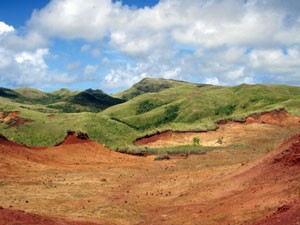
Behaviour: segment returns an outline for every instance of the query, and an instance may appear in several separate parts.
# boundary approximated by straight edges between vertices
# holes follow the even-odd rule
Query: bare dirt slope
[[[30,148],[10,142],[1,136],[0,140],[0,224],[140,224],[199,224],[203,225],[226,224],[276,224],[280,220],[284,224],[294,225],[298,223],[300,188],[300,127],[295,125],[285,125],[252,123],[238,125],[245,126],[244,131],[255,128],[256,132],[240,132],[235,140],[239,145],[226,147],[208,152],[202,155],[194,155],[187,158],[174,157],[167,161],[154,161],[154,156],[142,157],[131,156],[110,151],[103,146],[88,139],[82,140],[71,134],[58,146],[42,148]]]
[[[199,137],[202,146],[229,146],[241,142],[241,140],[250,141],[256,139],[258,135],[264,132],[268,136],[280,129],[288,127],[299,126],[300,124],[300,117],[291,115],[283,110],[274,110],[274,111],[250,115],[252,116],[247,117],[245,121],[222,121],[218,122],[218,127],[216,131],[198,132],[178,132],[168,131],[139,139],[134,143],[137,145],[145,145],[149,147],[162,147],[184,145],[192,145],[194,137]],[[247,139],[243,138],[247,135]]]

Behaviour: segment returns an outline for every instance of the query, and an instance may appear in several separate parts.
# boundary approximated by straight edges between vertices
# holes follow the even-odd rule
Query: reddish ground
[[[263,113],[258,114],[254,114],[250,116],[244,121],[240,122],[234,121],[222,121],[218,122],[218,128],[216,131],[200,132],[178,132],[168,131],[150,136],[138,139],[134,144],[139,145],[146,145],[149,147],[164,147],[168,146],[189,145],[193,144],[193,138],[198,136],[200,139],[201,145],[206,146],[227,146],[235,144],[239,142],[243,139],[243,136],[247,135],[248,141],[252,141],[250,137],[255,138],[258,134],[257,130],[264,131],[270,134],[275,132],[279,129],[286,127],[300,126],[300,117],[289,115],[286,111],[282,110],[274,110],[274,111]]]
[[[103,146],[88,139],[77,139],[74,134],[69,134],[65,141],[58,146],[42,148],[28,148],[0,138],[0,206],[0,225],[13,224],[87,224],[91,223],[102,224],[194,224],[208,225],[227,224],[264,225],[278,224],[299,225],[300,191],[300,126],[295,124],[284,125],[260,123],[232,123],[223,129],[224,134],[223,143],[231,141],[236,144],[214,150],[201,155],[192,155],[185,159],[177,157],[167,161],[154,161],[154,156],[140,157],[112,152]]]
[[[73,221],[51,218],[30,213],[27,213],[23,211],[18,210],[0,209],[0,224],[11,225],[98,225],[95,223],[89,222]]]
[[[0,122],[2,122],[8,124],[9,122],[9,127],[17,127],[27,122],[32,122],[32,120],[22,118],[17,115],[21,112],[16,111],[14,112],[9,112],[6,116],[4,112],[0,112]]]

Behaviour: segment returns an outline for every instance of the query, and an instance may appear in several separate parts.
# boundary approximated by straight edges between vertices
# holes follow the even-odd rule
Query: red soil
[[[278,207],[277,211],[266,218],[263,219],[259,221],[252,225],[299,225],[300,223],[300,199],[298,200],[288,204],[283,205]]]
[[[76,134],[75,132],[69,132],[64,140],[60,143],[55,146],[64,145],[68,145],[73,144],[84,143],[91,142],[91,140],[87,137],[83,138],[79,138]]]
[[[29,213],[19,210],[0,209],[0,225],[101,225],[94,223],[90,222],[76,221],[65,220],[53,218],[45,217],[47,216],[42,216],[35,214]]]
[[[42,152],[12,143],[4,138],[0,138],[0,172],[1,180],[0,191],[5,194],[0,196],[1,205],[6,209],[0,211],[0,224],[44,224],[76,224],[90,224],[81,222],[70,222],[67,218],[80,218],[84,220],[104,224],[181,224],[190,224],[213,225],[218,224],[295,225],[299,222],[300,196],[300,134],[295,135],[285,141],[272,151],[262,157],[244,164],[239,161],[239,157],[256,153],[251,147],[244,150],[237,149],[215,150],[204,155],[190,156],[186,159],[175,159],[167,161],[154,161],[152,157],[135,157],[110,151],[102,145],[88,139],[84,140],[78,139],[74,133],[70,133],[60,145],[51,147],[45,147]],[[273,137],[273,133],[266,133],[263,126],[257,126],[261,130],[256,132],[258,136],[269,135],[262,143],[255,143],[258,148]],[[278,132],[287,132],[290,128],[279,128],[274,125]],[[243,140],[253,138],[246,132]],[[229,129],[235,129],[237,124],[229,124]],[[15,209],[21,209],[35,214],[26,213]],[[251,126],[254,124],[239,124],[245,126]]]
[[[150,147],[162,147],[184,145],[188,145],[192,144],[193,137],[198,136],[200,137],[201,144],[205,146],[225,146],[236,143],[235,137],[241,135],[241,133],[253,133],[255,136],[255,130],[260,130],[265,129],[267,133],[271,127],[267,125],[272,125],[275,131],[277,129],[275,126],[285,127],[290,126],[300,126],[300,117],[298,116],[289,115],[285,110],[274,110],[274,111],[251,115],[247,117],[245,121],[220,121],[217,123],[218,127],[215,131],[196,132],[192,131],[183,132],[175,131],[167,131],[149,136],[143,137],[138,139],[133,143],[136,145],[146,145]],[[261,125],[261,127],[257,126]]]
[[[26,119],[23,118],[18,116],[20,113],[19,111],[15,111],[13,112],[9,112],[8,115],[3,118],[4,112],[0,112],[0,121],[4,123],[8,123],[9,122],[11,123],[9,125],[9,127],[17,127],[23,124],[28,122],[32,122],[32,120]],[[12,122],[9,121],[14,121]]]
[[[261,113],[257,114],[254,114],[248,117],[245,122],[246,122],[246,124],[254,123],[258,123],[276,125],[280,126],[293,125],[300,125],[300,117],[290,115],[284,110],[273,110],[275,111]]]
[[[14,142],[9,140],[4,136],[0,134],[0,145],[2,145],[10,147],[23,147],[21,148],[25,147],[25,146]]]
[[[300,192],[300,133],[283,142],[279,147],[260,159],[253,163],[253,167],[234,178],[241,179],[253,180],[250,190],[252,191],[258,183],[262,189],[263,187],[265,193],[277,192],[277,197],[281,196],[282,199],[285,199],[284,203],[277,205],[276,211],[258,222],[254,223],[256,225],[296,225],[300,224],[300,200],[299,196]],[[299,198],[289,200],[289,197],[286,198],[282,192],[288,192],[291,183],[296,183],[298,187],[294,190],[297,194]],[[264,201],[273,201],[270,198]],[[247,195],[253,196],[252,192]],[[275,199],[275,195],[270,197]]]

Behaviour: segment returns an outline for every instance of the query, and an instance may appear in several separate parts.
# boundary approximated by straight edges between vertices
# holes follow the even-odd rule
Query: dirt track
[[[300,187],[300,135],[294,135],[300,132],[300,127],[292,124],[284,125],[260,123],[237,124],[245,128],[234,140],[244,144],[208,152],[207,154],[190,156],[186,159],[176,157],[168,161],[154,161],[154,156],[138,157],[112,152],[101,145],[90,140],[80,140],[71,135],[60,146],[30,149],[0,138],[0,199],[2,210],[0,208],[0,224],[154,224],[210,224],[277,224],[271,221],[280,220],[285,224],[294,225],[299,221],[296,213],[299,209]],[[238,125],[234,123],[227,126],[232,130]],[[253,130],[253,136],[249,130]],[[272,150],[275,145],[279,146]]]

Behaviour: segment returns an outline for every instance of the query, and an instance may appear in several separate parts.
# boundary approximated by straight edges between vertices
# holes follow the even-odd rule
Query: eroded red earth
[[[8,127],[17,127],[25,123],[31,122],[33,121],[29,119],[25,119],[17,115],[21,113],[17,111],[12,111],[14,112],[0,112],[0,122],[4,123],[8,125]]]
[[[247,117],[245,121],[219,121],[217,124],[217,128],[215,131],[199,132],[180,132],[168,131],[156,134],[146,137],[140,138],[136,140],[134,144],[139,145],[146,145],[149,147],[160,147],[184,145],[192,145],[194,137],[199,137],[201,145],[206,146],[227,146],[241,142],[246,134],[247,138],[246,142],[247,141],[251,141],[251,137],[254,138],[258,134],[257,130],[261,131],[265,131],[267,133],[272,133],[274,130],[279,129],[286,127],[300,126],[300,117],[291,115],[283,110],[274,110],[274,111],[250,115],[252,116]]]
[[[300,193],[300,128],[297,123],[287,122],[282,119],[279,123],[235,123],[223,124],[217,131],[223,129],[223,142],[236,141],[241,144],[234,146],[227,145],[201,155],[192,155],[186,158],[174,157],[167,161],[154,161],[154,156],[140,157],[112,152],[100,144],[88,139],[78,139],[75,135],[70,133],[64,142],[57,146],[41,148],[30,148],[10,142],[3,137],[0,138],[0,224],[137,224],[199,224],[203,225],[226,224],[272,225],[276,224],[299,225]]]

